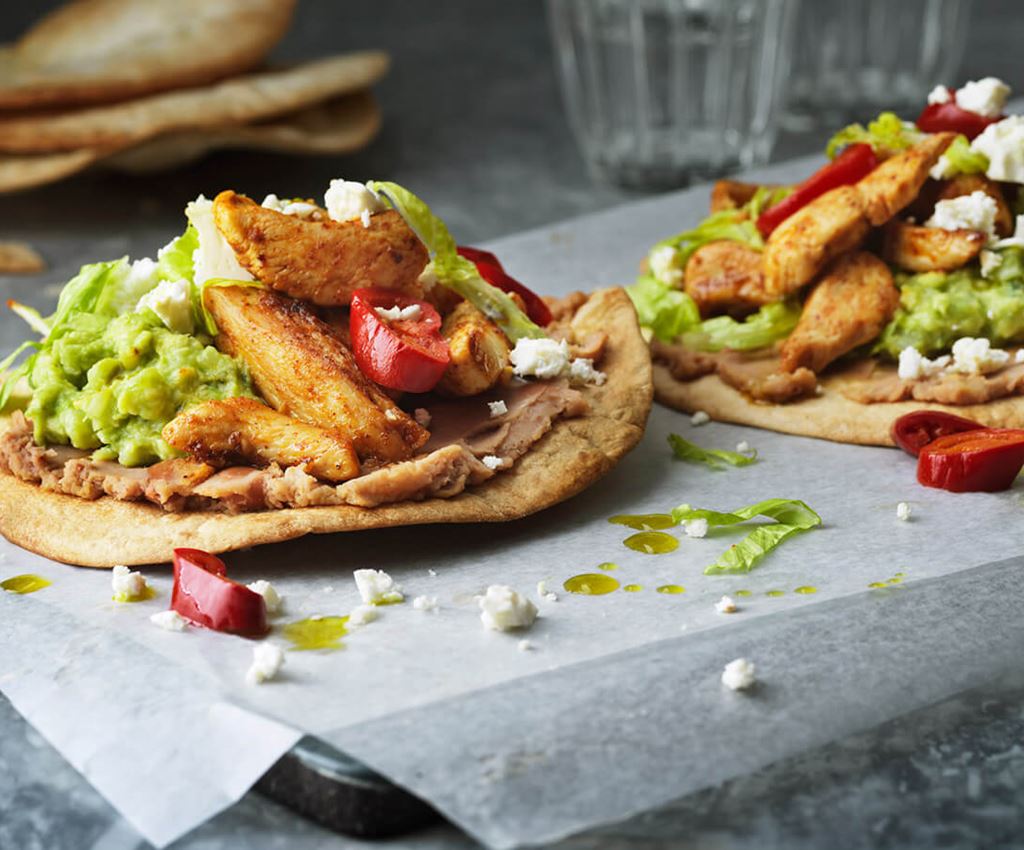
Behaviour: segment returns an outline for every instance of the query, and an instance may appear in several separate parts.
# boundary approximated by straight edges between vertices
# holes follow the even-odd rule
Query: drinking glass
[[[788,67],[797,0],[548,0],[547,6],[557,65],[570,124],[592,173],[607,181],[633,188],[666,188],[768,160],[783,107],[779,100]]]

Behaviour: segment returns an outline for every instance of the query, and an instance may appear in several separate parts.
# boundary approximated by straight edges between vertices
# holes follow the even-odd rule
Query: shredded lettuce
[[[677,289],[649,274],[638,276],[637,281],[626,289],[633,302],[641,326],[648,328],[659,339],[665,342],[670,342],[679,337],[685,332],[700,325],[700,313],[695,301],[684,291]]]
[[[190,223],[184,233],[159,250],[157,268],[159,277],[163,280],[192,280],[194,275],[194,266],[193,257],[194,253],[199,247],[198,230]]]
[[[47,322],[37,310],[29,306],[13,300],[8,300],[7,305],[9,309],[25,321],[31,329],[43,337],[49,334],[50,328]]]
[[[988,170],[990,163],[987,155],[972,149],[968,140],[965,135],[958,135],[943,154],[943,172],[948,178],[961,174],[983,174]]]
[[[439,282],[456,292],[479,309],[499,326],[513,342],[523,338],[541,338],[546,336],[543,330],[529,319],[510,296],[482,278],[473,262],[457,254],[457,244],[443,221],[432,213],[428,205],[410,191],[392,182],[371,181],[370,188],[382,196],[397,211],[425,245],[432,256],[433,272]]]
[[[759,563],[765,556],[789,537],[822,524],[820,516],[801,500],[781,499],[770,499],[729,512],[695,509],[686,503],[672,510],[672,516],[679,523],[696,519],[705,519],[710,527],[731,526],[746,522],[759,516],[769,518],[773,523],[756,526],[743,540],[728,549],[711,565],[703,572],[708,575],[746,573]]]
[[[883,112],[865,128],[862,124],[857,123],[849,125],[836,133],[830,140],[826,148],[826,155],[833,160],[847,145],[859,143],[869,143],[878,156],[887,157],[911,147],[923,138],[925,134],[918,130],[912,123],[904,121],[893,112]]]
[[[744,454],[739,452],[719,449],[705,449],[672,432],[667,439],[675,457],[681,460],[703,463],[713,469],[722,469],[726,464],[735,467],[746,466],[756,462],[756,451],[750,454]]]
[[[799,320],[802,307],[797,301],[790,300],[766,305],[741,322],[728,316],[715,317],[704,321],[681,335],[683,343],[687,348],[700,351],[719,351],[726,348],[737,350],[751,350],[769,346],[790,334]]]

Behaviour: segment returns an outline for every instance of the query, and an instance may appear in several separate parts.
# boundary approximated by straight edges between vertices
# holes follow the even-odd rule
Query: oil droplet
[[[795,588],[794,592],[798,594],[807,595],[814,594],[818,592],[817,588],[813,586],[801,586],[796,588]]]
[[[623,541],[625,546],[636,551],[648,554],[662,554],[671,552],[678,548],[679,542],[675,537],[660,531],[647,531],[632,535]]]
[[[33,593],[51,585],[50,581],[43,577],[35,574],[23,574],[12,577],[0,582],[0,588],[8,592],[20,594],[26,594]]]
[[[156,589],[148,585],[147,585],[139,597],[121,599],[116,596],[112,597],[113,601],[120,603],[131,603],[140,602],[152,599],[158,595]]]
[[[656,589],[658,593],[673,595],[685,593],[685,588],[681,586],[672,584],[669,584],[660,586]]]
[[[642,585],[636,584],[628,584],[623,587],[623,590],[627,592],[637,592],[643,590]]]
[[[564,582],[563,587],[567,592],[585,595],[602,595],[613,592],[620,587],[620,583],[613,577],[599,573],[586,573],[569,578]]]
[[[734,592],[733,596],[740,597],[749,597],[753,594],[750,590],[742,589]]]
[[[605,562],[598,565],[598,568],[604,571],[614,571],[619,569],[618,565],[612,562]]]
[[[896,577],[901,578],[905,577],[905,572],[900,571],[902,572],[897,572],[893,575]]]
[[[867,586],[874,589],[883,588],[887,587],[887,583],[884,581],[877,581],[868,584]]]
[[[897,575],[887,580],[887,584],[891,585],[898,584],[902,582],[902,576]]]
[[[340,639],[349,632],[346,627],[348,617],[327,616],[304,619],[285,625],[283,631],[284,637],[292,643],[295,650],[339,649],[343,647]]]
[[[608,518],[610,523],[622,525],[641,531],[651,531],[669,528],[677,525],[670,514],[646,514],[644,515],[618,515]]]
[[[775,589],[771,590],[768,590],[765,594],[767,597],[776,598],[784,596],[784,591]]]

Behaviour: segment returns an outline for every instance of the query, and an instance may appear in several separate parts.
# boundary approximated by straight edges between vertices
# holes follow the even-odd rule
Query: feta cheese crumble
[[[414,419],[422,428],[429,428],[432,420],[431,414],[424,408],[416,408],[414,411]]]
[[[951,372],[972,375],[982,375],[997,371],[1007,365],[1011,359],[1008,351],[991,347],[990,341],[985,338],[976,338],[964,337],[954,342],[952,349],[953,362],[947,369]]]
[[[483,596],[478,597],[478,604],[481,610],[480,618],[485,629],[501,631],[530,627],[537,618],[538,610],[532,602],[509,586],[503,585],[490,585]]]
[[[952,358],[947,354],[933,360],[923,356],[914,346],[908,346],[900,352],[898,363],[898,377],[902,380],[918,380],[931,377],[939,373],[948,366]]]
[[[353,576],[361,597],[365,603],[374,605],[398,603],[404,600],[404,596],[401,591],[401,587],[385,571],[370,569],[361,569],[354,571]]]
[[[557,594],[549,590],[546,583],[546,580],[540,580],[537,585],[537,592],[539,597],[544,600],[550,602],[556,602],[558,598]]]
[[[325,195],[325,207],[331,219],[341,222],[360,219],[364,227],[369,227],[371,215],[386,210],[386,205],[367,184],[339,179],[333,179],[330,183]]]
[[[684,280],[684,270],[676,266],[677,250],[670,245],[660,245],[651,250],[648,257],[648,263],[651,273],[659,280],[671,286],[681,288]]]
[[[503,467],[504,462],[501,458],[494,455],[487,455],[482,458],[482,462],[489,470],[496,471]]]
[[[756,665],[745,658],[738,658],[726,664],[721,677],[722,684],[734,691],[750,689],[755,683]]]
[[[600,386],[605,383],[607,378],[606,373],[600,371],[594,368],[593,360],[588,358],[576,358],[571,361],[568,374],[571,383],[576,384],[591,384]]]
[[[1011,91],[1010,87],[1001,80],[994,77],[986,77],[976,81],[969,81],[956,91],[955,96],[956,105],[965,110],[990,118],[998,117],[1003,111]]]
[[[700,517],[684,521],[683,530],[687,537],[694,538],[701,538],[705,537],[709,529],[708,519]]]
[[[715,604],[715,608],[718,613],[725,614],[734,613],[738,611],[738,607],[732,597],[725,595]]]
[[[164,280],[140,298],[135,309],[136,314],[149,308],[168,329],[176,333],[189,334],[193,329],[193,317],[190,294],[190,283],[185,280]]]
[[[751,447],[747,441],[740,441],[736,446],[736,451],[742,454],[746,454],[751,452]]]
[[[986,174],[990,179],[1007,182],[1024,183],[1024,116],[1012,115],[998,122],[990,125],[971,142],[971,150],[984,154],[990,160]]]
[[[911,506],[906,502],[899,502],[896,507],[896,515],[898,520],[903,521],[907,521],[910,519],[912,511]]]
[[[532,651],[535,647],[533,643],[527,639],[521,639],[517,645],[517,649],[521,652],[527,652]]]
[[[150,622],[160,628],[169,631],[183,631],[187,624],[187,620],[180,615],[174,610],[167,610],[158,612],[150,616]]]
[[[698,410],[691,415],[690,422],[693,427],[697,427],[706,424],[711,421],[711,418],[707,412],[702,410]]]
[[[126,565],[118,565],[113,568],[111,581],[114,602],[129,602],[141,600],[146,597],[149,587],[145,577],[139,572],[131,571]]]
[[[414,598],[412,605],[414,609],[425,612],[435,612],[440,608],[437,596],[420,595]]]
[[[370,623],[378,619],[379,615],[377,608],[369,603],[355,607],[350,613],[348,617],[348,624],[355,627],[360,627]]]
[[[272,616],[279,613],[282,608],[282,598],[270,582],[263,580],[259,580],[248,585],[249,589],[263,597],[265,604],[267,614]]]
[[[193,280],[197,287],[214,278],[223,278],[246,281],[253,280],[252,275],[240,265],[234,251],[216,226],[213,217],[213,202],[200,195],[186,206],[185,213],[189,221],[197,230],[200,245],[193,253],[194,274]]]
[[[307,220],[316,220],[321,218],[321,211],[315,204],[298,200],[291,201],[279,199],[276,194],[268,194],[264,199],[261,206],[288,215]]]
[[[980,253],[979,259],[980,261],[980,269],[982,277],[987,279],[1002,265],[1002,258],[1000,254],[995,251],[984,249]]]
[[[931,105],[946,103],[950,102],[952,98],[951,94],[946,86],[939,85],[933,88],[933,90],[928,94],[927,103]]]
[[[995,222],[998,212],[996,201],[983,191],[977,190],[971,194],[937,202],[932,215],[925,223],[926,226],[952,231],[964,229],[983,232],[993,241],[995,237]]]
[[[262,642],[253,647],[253,661],[246,674],[246,682],[252,685],[258,685],[276,677],[284,663],[284,654],[280,647],[268,642]]]
[[[564,340],[555,340],[548,338],[531,338],[523,337],[517,341],[515,346],[510,353],[510,360],[515,375],[519,377],[535,377],[541,379],[553,379],[561,376],[568,371],[571,358],[568,343]]]
[[[381,318],[387,321],[418,321],[422,316],[422,307],[418,304],[413,304],[405,307],[396,306],[389,308],[375,308],[375,313]]]
[[[488,405],[490,418],[495,418],[508,414],[508,408],[504,399],[492,402],[488,402]]]

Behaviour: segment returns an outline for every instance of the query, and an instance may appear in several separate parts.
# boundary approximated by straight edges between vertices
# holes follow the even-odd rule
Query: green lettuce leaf
[[[962,174],[984,174],[988,169],[990,163],[988,157],[981,152],[972,150],[968,139],[962,135],[958,135],[946,150],[943,156],[948,161],[949,167],[947,172],[950,177]]]
[[[49,334],[50,327],[46,319],[43,318],[39,311],[29,306],[10,299],[7,303],[8,308],[26,322],[33,331],[44,337]]]
[[[653,276],[646,274],[638,277],[637,281],[626,289],[636,309],[641,326],[649,328],[659,340],[669,343],[684,333],[700,325],[700,314],[695,301],[684,291],[677,289]]]
[[[428,205],[410,191],[392,182],[371,181],[370,188],[380,194],[397,211],[425,245],[433,258],[433,271],[439,282],[456,292],[479,309],[499,326],[513,342],[523,338],[539,338],[547,336],[543,330],[529,319],[510,296],[483,279],[472,261],[458,255],[456,243],[443,221],[432,213]]]
[[[682,335],[683,344],[688,348],[700,351],[719,351],[726,348],[737,350],[750,350],[769,346],[790,334],[799,320],[802,306],[794,300],[767,304],[741,322],[728,316],[715,317],[704,321]]]
[[[107,288],[118,283],[127,272],[128,267],[127,258],[123,257],[117,260],[84,265],[79,272],[63,289],[59,297],[55,313],[47,320],[51,330],[49,336],[54,337],[59,335],[69,316],[76,312],[92,312],[101,299]]]
[[[751,454],[744,454],[739,452],[719,449],[705,449],[687,440],[679,435],[673,433],[669,435],[667,439],[675,457],[681,460],[702,463],[714,469],[722,469],[726,465],[737,467],[746,466],[756,462],[756,451]]]
[[[833,135],[826,148],[826,155],[833,160],[847,145],[859,143],[868,143],[880,157],[887,157],[911,147],[925,136],[912,123],[904,121],[893,112],[883,112],[865,128],[862,124],[857,123],[849,125]]]
[[[199,247],[198,230],[190,223],[184,233],[159,250],[157,268],[160,279],[173,281],[182,279],[192,281],[194,274],[193,254]]]
[[[785,540],[805,529],[777,523],[757,527],[742,540],[722,553],[716,562],[704,570],[705,575],[738,574],[750,572],[762,559]]]
[[[31,349],[38,351],[41,346],[38,342],[26,341],[21,344],[10,354],[0,361],[0,411],[4,410],[13,392],[15,386],[21,379],[27,375],[30,368],[31,357],[27,359],[22,364],[12,371],[7,371],[24,351]]]

